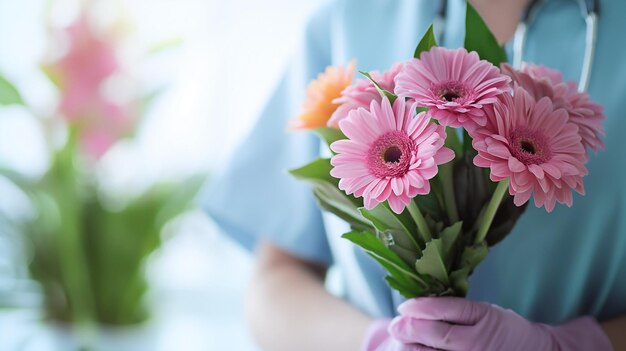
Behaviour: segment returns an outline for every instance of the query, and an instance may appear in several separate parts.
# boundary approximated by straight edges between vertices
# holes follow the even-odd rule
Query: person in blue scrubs
[[[356,57],[359,70],[387,70],[393,63],[410,59],[416,44],[435,17],[438,4],[433,0],[338,0],[325,5],[310,21],[301,48],[262,113],[254,130],[237,150],[219,179],[202,196],[202,206],[226,233],[251,250],[256,249],[257,269],[248,293],[247,308],[251,329],[259,344],[268,350],[359,350],[371,321],[395,316],[397,306],[405,300],[386,286],[383,269],[359,248],[340,237],[346,228],[340,220],[320,211],[307,185],[291,178],[286,171],[309,162],[319,155],[320,143],[311,133],[286,132],[287,123],[299,112],[307,83],[330,65],[345,64]],[[626,188],[626,149],[623,135],[626,131],[626,47],[623,43],[626,32],[626,0],[603,0],[601,6],[596,53],[588,93],[605,108],[606,149],[590,156],[588,176],[584,178],[587,196],[575,196],[573,208],[558,206],[551,215],[530,205],[509,237],[494,247],[471,277],[468,299],[491,303],[513,311],[531,322],[559,325],[579,316],[594,316],[616,350],[626,350]],[[578,80],[585,47],[585,23],[576,0],[546,0],[528,30],[523,60],[561,70],[566,80]],[[526,5],[527,0],[474,0],[474,4],[501,42],[510,44],[517,21]],[[455,48],[463,45],[465,5],[464,0],[452,0],[448,3],[444,46]],[[330,266],[339,278],[332,294],[324,287],[324,277]]]

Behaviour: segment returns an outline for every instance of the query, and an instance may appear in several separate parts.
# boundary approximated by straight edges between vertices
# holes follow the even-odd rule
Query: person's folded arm
[[[370,318],[344,301],[327,292],[324,286],[324,279],[326,268],[300,259],[284,251],[278,247],[266,241],[259,243],[256,253],[256,268],[246,298],[246,315],[254,337],[264,351],[316,351],[320,350],[331,351],[357,351],[361,349],[364,336],[371,322]]]

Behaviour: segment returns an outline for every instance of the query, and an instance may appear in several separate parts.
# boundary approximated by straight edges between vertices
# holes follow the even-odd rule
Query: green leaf
[[[413,237],[413,234],[416,233],[415,226],[411,219],[407,218],[404,214],[397,215],[390,209],[387,203],[382,203],[370,210],[361,207],[358,209],[362,216],[369,220],[377,229],[383,232],[389,230],[398,231],[404,233],[404,235]],[[423,243],[420,244],[423,248]]]
[[[392,265],[397,269],[403,271],[408,276],[414,275],[414,273],[409,265],[408,265],[398,256],[386,246],[373,234],[366,232],[356,232],[352,231],[341,236],[359,246],[368,252],[373,254]]]
[[[424,246],[423,243],[418,243],[409,230],[405,226],[401,219],[392,214],[388,208],[385,208],[383,204],[378,204],[382,208],[369,210],[362,208],[358,209],[362,216],[369,221],[378,233],[378,236],[390,236],[395,244],[389,247],[400,256],[408,264],[413,265],[418,256],[418,254]]]
[[[392,220],[390,224],[378,218],[371,212],[373,210],[368,210],[362,207],[358,209],[362,216],[371,222],[374,227],[379,231],[384,232],[390,230],[400,230],[404,232],[406,231],[398,220],[395,226]],[[388,219],[385,215],[385,220],[389,220]]]
[[[62,83],[62,80],[59,74],[52,66],[47,64],[44,64],[39,67],[48,79],[56,88],[60,88]]]
[[[488,252],[488,248],[486,242],[480,242],[482,243],[471,245],[473,246],[466,247],[462,255],[461,261],[463,266],[473,269],[487,256]]]
[[[450,279],[448,273],[451,269],[456,256],[458,243],[462,228],[462,222],[460,221],[440,231],[438,239],[434,239],[427,243],[421,258],[416,261],[415,266],[418,273],[430,276],[442,283],[444,288],[450,287]]]
[[[363,205],[361,203],[356,204],[351,200],[353,199],[357,201],[359,200],[347,195],[333,185],[321,182],[315,185],[314,184],[313,192],[320,206],[324,209],[336,215],[350,224],[353,228],[366,229],[373,229],[368,221],[363,218],[356,208]]]
[[[183,39],[180,37],[174,37],[157,43],[150,47],[148,51],[148,55],[154,55],[169,50],[173,48],[180,47],[183,43]]]
[[[330,163],[330,159],[326,158],[317,158],[317,159],[301,167],[295,169],[289,170],[289,173],[298,179],[311,182],[317,182],[321,181],[328,182],[332,184],[338,185],[338,179],[331,176],[330,173],[332,166]]]
[[[429,109],[427,107],[423,107],[419,106],[417,107],[416,108],[416,114],[418,114],[422,112],[427,112]]]
[[[338,140],[347,139],[345,135],[340,129],[328,127],[324,127],[322,128],[318,128],[314,130],[314,131],[321,139],[325,141],[328,146],[329,146],[334,142]]]
[[[321,206],[343,219],[352,218],[348,222],[353,225],[369,227],[369,223],[361,215],[357,209],[363,206],[362,200],[346,194],[338,188],[338,180],[330,175],[331,166],[330,159],[318,158],[312,162],[299,168],[290,170],[289,173],[298,179],[311,183],[314,187],[313,191]]]
[[[419,209],[423,212],[425,216],[429,216],[436,222],[443,220],[444,213],[441,207],[435,191],[432,191],[427,194],[416,196],[414,199]],[[432,181],[431,184],[431,189],[437,186],[441,183]]]
[[[461,232],[463,222],[459,221],[448,227],[444,229],[440,232],[440,237],[442,241],[442,251],[444,260],[448,269],[449,269],[455,256],[456,246],[459,236]]]
[[[469,289],[469,285],[468,278],[470,273],[468,267],[463,267],[463,268],[453,271],[450,275],[451,286],[455,290],[457,295],[462,297],[466,296]]]
[[[465,296],[467,293],[469,288],[468,277],[478,265],[478,264],[484,260],[488,253],[488,248],[486,242],[481,242],[480,244],[476,244],[465,248],[461,257],[461,263],[459,268],[451,273],[450,276],[451,285],[458,296]]]
[[[9,169],[4,168],[0,168],[0,176],[5,178],[11,182],[21,190],[25,192],[29,192],[29,191],[34,184],[33,184],[22,175],[19,173]]]
[[[469,51],[476,51],[480,58],[488,61],[498,67],[502,63],[507,61],[507,57],[504,48],[500,46],[493,34],[487,26],[482,18],[471,4],[467,1],[466,18],[466,33],[464,46]]]
[[[431,276],[445,285],[450,285],[446,263],[446,257],[444,251],[443,239],[439,238],[438,239],[434,239],[427,243],[421,258],[416,261],[415,266],[418,273]]]
[[[318,202],[318,205],[324,210],[335,215],[346,222],[350,225],[351,230],[360,231],[375,231],[375,228],[373,227],[362,218],[355,218],[352,212],[348,213],[336,207],[331,203],[327,202],[322,196],[317,194],[314,187],[313,192]]]
[[[390,103],[393,105],[398,96],[393,93],[386,90],[379,85],[379,83],[374,80],[368,72],[359,71],[360,75],[361,74],[370,80],[374,85],[376,89],[382,97],[387,97]]]
[[[414,52],[414,58],[419,59],[422,52],[429,51],[432,47],[437,46],[436,38],[434,34],[433,25],[431,24],[427,31],[420,41]]]
[[[169,220],[177,216],[190,208],[194,199],[199,192],[206,179],[206,175],[197,175],[189,178],[174,187],[174,186],[167,190],[168,195],[166,200],[155,219],[158,227],[165,225]]]
[[[0,76],[0,105],[4,105],[19,104],[23,106],[24,102],[20,94],[14,85],[12,84],[1,75]]]
[[[386,246],[375,236],[370,233],[364,232],[354,232],[354,231],[341,236],[362,248],[372,257],[382,265],[392,276],[392,287],[400,291],[403,296],[412,297],[420,296],[424,292],[425,282],[415,272],[411,267],[402,260],[399,256]]]
[[[407,284],[396,279],[392,276],[386,276],[385,279],[387,283],[391,288],[396,290],[403,296],[408,299],[417,297],[424,296],[425,291],[421,288],[411,284]]]

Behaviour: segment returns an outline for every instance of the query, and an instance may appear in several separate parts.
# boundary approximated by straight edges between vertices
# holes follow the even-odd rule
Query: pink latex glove
[[[593,317],[578,318],[560,326],[552,326],[530,322],[514,312],[494,305],[470,301],[462,298],[444,297],[411,299],[399,306],[400,316],[393,320],[388,329],[393,338],[403,343],[424,346],[423,350],[463,350],[474,351],[496,350],[519,351],[532,350],[536,351],[547,350],[613,350],[610,341]]]
[[[429,348],[415,344],[406,344],[397,340],[391,336],[388,330],[389,326],[391,323],[391,319],[380,319],[373,322],[368,329],[362,349],[364,351],[411,351],[432,350]]]

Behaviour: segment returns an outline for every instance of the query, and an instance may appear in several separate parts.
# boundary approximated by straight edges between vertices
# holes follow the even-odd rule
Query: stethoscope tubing
[[[585,42],[585,48],[578,87],[578,91],[582,92],[587,91],[592,72],[593,60],[595,55],[598,29],[599,5],[599,0],[578,0],[581,10],[582,15],[585,20],[586,29]],[[527,31],[534,18],[540,10],[545,0],[531,0],[525,10],[515,31],[513,42],[513,67],[519,69],[522,65],[526,40]],[[447,0],[440,0],[435,19],[435,28],[439,28],[436,32],[440,42],[443,42],[445,32],[443,29],[445,25],[447,6]]]

